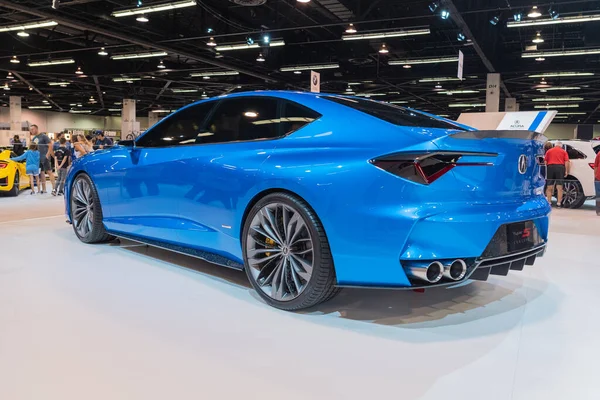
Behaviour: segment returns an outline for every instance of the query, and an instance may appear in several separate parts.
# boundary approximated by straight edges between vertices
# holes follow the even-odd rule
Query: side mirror
[[[120,146],[126,147],[132,149],[136,147],[135,145],[135,141],[133,140],[122,140],[117,143]]]

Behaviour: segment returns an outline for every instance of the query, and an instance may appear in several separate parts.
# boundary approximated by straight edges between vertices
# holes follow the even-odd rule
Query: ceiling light
[[[383,44],[382,45],[379,51],[380,54],[388,54],[389,52],[389,51],[386,46],[387,45]]]
[[[174,93],[193,93],[198,92],[198,89],[172,89],[170,90]]]
[[[439,6],[439,2],[431,2],[428,7],[431,12],[433,13],[437,10]]]
[[[541,37],[541,33],[539,32],[538,31],[532,42],[537,44],[545,42],[543,41],[545,40]]]
[[[442,91],[437,93],[440,94],[451,95],[458,94],[475,94],[480,92],[477,90],[446,90],[448,91]]]
[[[219,45],[216,48],[217,51],[225,51],[240,50],[253,49],[257,49],[261,47],[259,43],[247,44],[249,43],[235,43]],[[284,46],[285,42],[280,39],[276,40],[271,40],[268,44],[269,47],[275,47]]]
[[[177,110],[161,109],[156,109],[151,111],[153,113],[171,113]]]
[[[546,97],[544,98],[536,98],[531,101],[536,102],[543,102],[562,101],[581,101],[585,99],[581,97]]]
[[[82,68],[78,66],[76,72],[75,70],[75,74],[79,75],[83,75],[85,73],[80,69]]]
[[[294,71],[294,74],[299,75],[303,73],[300,71]]]
[[[16,64],[20,63],[20,60],[16,57],[18,56],[13,56],[10,61],[11,63]]]
[[[438,90],[441,90],[442,89],[442,85],[438,84],[433,87]]]
[[[465,35],[461,32],[460,31],[457,35],[457,40],[460,41],[464,41],[466,39]]]
[[[327,64],[321,64],[305,65],[291,66],[279,68],[281,72],[287,72],[300,71],[308,70],[331,69],[335,69],[339,68],[339,64],[337,63],[331,63]]]
[[[557,108],[579,108],[579,104],[560,104],[556,105],[554,104],[552,105],[535,105],[534,108],[537,109]]]
[[[297,0],[297,2],[302,3],[308,3],[312,0]]]
[[[27,33],[27,32],[23,30],[24,31],[19,31],[17,34],[18,36],[23,37],[29,37],[29,33]]]
[[[521,21],[523,16],[522,12],[516,12],[513,16],[514,21],[520,22]]]
[[[98,53],[98,55],[104,56],[108,55],[108,54],[103,46]]]
[[[201,96],[203,98],[207,98],[208,97],[206,93],[207,92],[203,92]]]
[[[584,112],[559,112],[558,115],[585,115],[588,113]]]
[[[155,5],[143,7],[137,7],[135,8],[117,11],[112,13],[111,16],[116,17],[122,17],[164,11],[180,8],[190,7],[196,5],[196,0],[184,0],[186,1],[181,1],[166,3]]]
[[[266,34],[263,37],[263,42],[266,46],[267,45],[269,44],[271,40],[270,35]]]
[[[262,53],[259,53],[259,54],[256,60],[258,62],[265,62],[265,59]]]
[[[136,21],[144,23],[149,22],[149,20],[146,16],[142,14],[143,15],[138,16],[136,19]]]
[[[70,113],[83,114],[91,113],[93,111],[89,110],[75,110],[71,109],[73,110],[69,110]],[[80,107],[79,103],[78,106],[79,107]]]
[[[450,12],[447,10],[442,10],[440,14],[441,19],[446,20],[450,17]]]
[[[545,58],[543,57],[538,57],[534,60],[540,62],[545,61]]]
[[[459,78],[449,77],[436,77],[432,78],[424,78],[419,80],[418,82],[422,83],[433,82],[437,82],[456,81],[460,81],[460,79]]]
[[[213,47],[217,46],[217,44],[214,38],[215,37],[210,37],[208,42],[207,43],[206,42],[207,46]]]
[[[408,101],[404,100],[397,100],[393,101],[390,101],[391,104],[408,104]]]
[[[253,111],[246,111],[244,114],[244,116],[251,118],[255,118],[258,117],[258,113]]]
[[[57,86],[68,85],[71,83],[69,82],[49,82],[48,85],[51,86]]]
[[[385,32],[378,32],[359,34],[350,35],[346,35],[342,36],[342,40],[363,40],[380,39],[394,37],[400,37],[420,35],[426,35],[430,34],[430,29],[414,29],[412,30],[391,31]]]
[[[403,68],[407,69],[411,69],[413,67],[409,64],[405,64],[404,66],[403,64]]]
[[[500,16],[498,15],[494,15],[489,21],[491,25],[496,26],[500,21]]]
[[[451,108],[461,108],[480,107],[484,107],[487,105],[484,103],[453,103],[448,105]]]
[[[21,31],[27,29],[31,29],[49,27],[58,25],[58,23],[54,21],[39,21],[37,22],[22,24],[10,25],[0,26],[0,32],[17,31]]]
[[[539,78],[560,77],[571,77],[588,76],[592,76],[595,74],[591,72],[551,72],[553,73],[548,73],[536,74],[528,75],[529,78]]]
[[[346,27],[345,33],[349,34],[353,34],[358,32],[357,31],[354,25],[355,24],[350,23],[347,28]]]
[[[14,79],[14,77],[12,73],[12,72],[9,71],[7,75],[6,79]]]
[[[458,62],[458,57],[443,57],[441,58],[434,58],[416,59],[396,60],[392,60],[387,63],[390,65],[403,65],[426,64],[435,64],[439,63]]]
[[[572,50],[550,51],[533,52],[527,53],[528,52],[522,53],[522,58],[552,57],[564,56],[568,56],[591,55],[600,54],[600,48],[596,48],[592,49],[584,49]]]
[[[536,89],[540,91],[540,92],[545,91],[554,91],[558,90],[559,91],[576,90],[580,90],[582,88],[573,86],[574,87],[562,86],[552,86],[554,87],[550,87],[543,89]]]
[[[163,60],[161,60],[157,66],[158,69],[165,69],[166,67],[163,62]]]
[[[528,17],[531,18],[538,18],[543,15],[542,14],[537,7],[538,6],[533,6],[532,10],[528,13]]]
[[[190,77],[201,77],[222,76],[228,76],[239,75],[239,71],[213,71],[209,72],[205,72],[195,73],[190,74]]]
[[[374,97],[385,96],[388,94],[384,93],[359,93],[355,95],[358,97]]]
[[[28,106],[29,109],[50,109],[53,107],[49,105],[40,105],[38,106]]]
[[[120,112],[123,110],[114,108],[109,108],[108,111],[111,112]]]
[[[142,78],[138,77],[119,77],[117,78],[113,78],[112,81],[115,82],[120,82],[137,81],[141,81]]]
[[[346,89],[346,92],[353,92],[353,90],[349,85]]]
[[[537,26],[557,24],[586,23],[584,22],[600,21],[600,14],[593,14],[591,15],[580,16],[564,17],[560,17],[556,19],[547,19],[532,21],[516,21],[507,23],[507,27],[518,27]]]
[[[205,80],[209,80],[212,78],[209,76],[203,76],[202,78]]]
[[[554,20],[558,19],[560,15],[559,14],[557,11],[551,8],[549,12],[550,17],[553,21]]]
[[[3,87],[3,90],[8,91],[10,91],[10,86],[9,88],[8,83],[5,83]]]
[[[116,54],[109,57],[113,60],[136,59],[141,58],[160,57],[164,57],[168,55],[166,52],[160,51],[156,51],[158,52],[150,52],[136,53]]]

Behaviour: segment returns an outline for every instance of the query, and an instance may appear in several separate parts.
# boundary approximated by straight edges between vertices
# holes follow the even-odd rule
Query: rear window
[[[466,130],[457,125],[425,115],[419,112],[390,104],[364,99],[350,98],[335,96],[324,96],[323,98],[349,107],[396,125],[403,126],[446,129],[461,130]]]

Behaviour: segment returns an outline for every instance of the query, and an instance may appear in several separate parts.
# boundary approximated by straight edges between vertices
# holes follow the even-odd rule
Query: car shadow
[[[524,274],[520,277],[493,277],[487,282],[469,281],[451,288],[428,289],[423,293],[409,290],[365,289],[344,288],[335,299],[306,310],[295,313],[314,322],[323,320],[315,317],[325,316],[379,325],[400,327],[408,329],[459,325],[510,312],[525,306],[543,294],[548,288],[547,282],[538,280]],[[106,246],[117,247],[133,255],[147,256],[169,265],[200,273],[205,277],[219,281],[221,285],[225,283],[246,291],[257,301],[262,302],[259,296],[251,287],[244,272],[208,263],[193,257],[153,247],[127,240],[117,240]],[[512,317],[510,324],[505,326],[493,324],[487,325],[483,330],[489,330],[491,334],[498,331],[505,331],[518,322]],[[544,318],[555,311],[555,307],[548,307],[537,318]],[[473,335],[480,335],[484,332],[480,329]],[[222,291],[229,290],[223,285]]]

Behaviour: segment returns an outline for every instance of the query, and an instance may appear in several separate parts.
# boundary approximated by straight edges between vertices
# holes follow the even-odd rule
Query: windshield
[[[424,114],[420,112],[391,104],[371,100],[336,96],[322,96],[326,99],[349,107],[396,125],[405,126],[445,129],[460,130],[466,130],[459,125],[443,120],[437,119]]]

